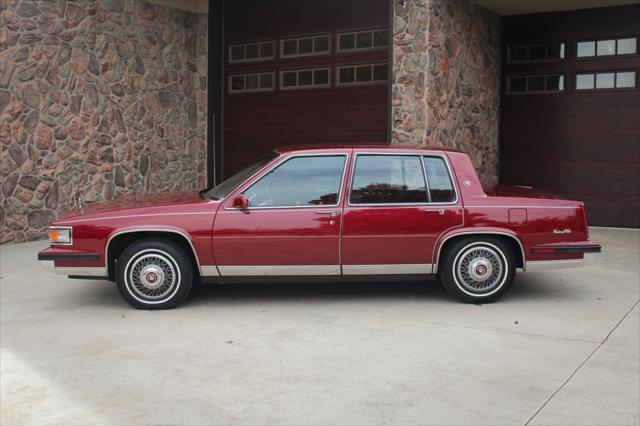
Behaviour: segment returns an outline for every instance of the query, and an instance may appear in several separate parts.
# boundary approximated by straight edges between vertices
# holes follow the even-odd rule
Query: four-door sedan
[[[467,155],[452,149],[338,145],[303,148],[280,148],[219,185],[200,192],[161,195],[92,204],[55,221],[50,228],[51,247],[38,253],[39,260],[54,261],[55,272],[75,278],[99,278],[114,281],[125,300],[135,308],[160,309],[175,307],[187,297],[194,282],[232,282],[242,280],[320,280],[426,279],[437,274],[450,294],[464,302],[479,303],[493,302],[506,293],[513,283],[516,268],[526,271],[580,265],[586,252],[600,252],[600,245],[590,243],[584,205],[525,187],[483,188]]]

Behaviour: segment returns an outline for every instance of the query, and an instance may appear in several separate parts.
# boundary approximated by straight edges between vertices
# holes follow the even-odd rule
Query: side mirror
[[[232,206],[233,208],[242,209],[242,210],[247,209],[249,205],[249,201],[248,200],[243,194],[237,196],[233,199]]]

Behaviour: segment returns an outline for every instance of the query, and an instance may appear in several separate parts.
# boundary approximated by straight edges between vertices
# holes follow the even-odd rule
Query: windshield
[[[242,183],[271,161],[280,155],[276,150],[271,152],[256,162],[239,172],[235,174],[218,185],[204,191],[207,198],[217,200],[225,197]]]

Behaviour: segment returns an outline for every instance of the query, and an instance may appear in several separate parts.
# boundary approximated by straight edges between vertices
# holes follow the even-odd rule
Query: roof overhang
[[[639,0],[470,0],[474,3],[484,8],[503,16],[510,15],[527,14],[549,12],[565,11],[606,7],[636,4],[640,4]]]

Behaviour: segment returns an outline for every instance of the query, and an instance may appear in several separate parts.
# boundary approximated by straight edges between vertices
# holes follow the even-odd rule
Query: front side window
[[[323,156],[293,157],[272,170],[246,190],[243,193],[249,201],[249,207],[295,207],[333,205],[338,204],[340,190],[346,158],[346,155],[329,155]]]
[[[384,155],[371,155],[359,155],[356,160],[349,202],[353,204],[375,204],[398,203],[427,203],[426,183],[420,156]]]
[[[427,176],[430,197],[430,201],[434,203],[444,203],[453,202],[456,196],[452,180],[445,162],[443,158],[439,157],[424,157],[424,163]]]

